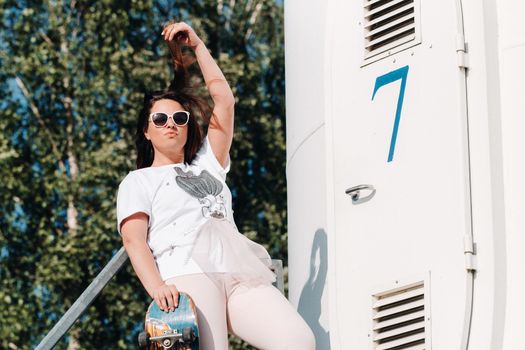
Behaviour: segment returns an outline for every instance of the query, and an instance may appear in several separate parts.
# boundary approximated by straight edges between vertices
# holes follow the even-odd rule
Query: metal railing
[[[74,303],[47,334],[34,350],[49,350],[53,348],[70,328],[74,323],[84,312],[116,273],[122,268],[128,259],[128,255],[123,246],[113,257],[104,268],[95,278]],[[274,284],[284,295],[284,285],[283,266],[281,260],[272,259],[272,269],[277,276],[276,281]]]

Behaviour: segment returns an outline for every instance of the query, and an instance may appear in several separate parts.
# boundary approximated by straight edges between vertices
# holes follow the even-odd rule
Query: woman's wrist
[[[205,50],[207,54],[209,52],[206,46],[202,40],[200,40],[193,48],[196,55],[199,55],[199,52],[204,52],[201,50]]]
[[[153,298],[153,292],[157,289],[165,284],[165,282],[161,280],[160,281],[154,282],[150,284],[150,285],[146,290],[151,297]]]

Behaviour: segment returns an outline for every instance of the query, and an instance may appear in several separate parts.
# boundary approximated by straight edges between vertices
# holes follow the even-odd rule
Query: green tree
[[[274,257],[286,260],[286,202],[285,179],[283,24],[282,7],[270,0],[220,1],[14,1],[0,0],[0,101],[1,105],[0,164],[1,187],[0,194],[0,321],[0,348],[27,349],[34,347],[121,246],[115,223],[115,197],[118,184],[128,171],[134,168],[134,129],[144,90],[165,88],[170,78],[167,48],[160,35],[162,23],[174,17],[189,22],[204,40],[228,78],[236,96],[236,128],[232,150],[232,169],[228,180],[234,196],[234,210],[238,228],[250,237],[266,245]],[[135,340],[141,326],[148,298],[129,264],[113,280],[59,344],[56,349],[119,349],[135,348]],[[239,349],[247,347],[234,338],[231,345]]]

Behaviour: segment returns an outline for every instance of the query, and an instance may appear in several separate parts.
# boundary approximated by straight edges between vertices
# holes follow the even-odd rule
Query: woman
[[[117,201],[118,229],[135,271],[147,292],[165,312],[169,312],[177,306],[178,292],[183,291],[192,296],[197,308],[202,350],[228,349],[228,331],[260,349],[315,349],[314,335],[304,321],[286,299],[272,284],[275,276],[269,268],[270,259],[265,249],[239,233],[234,223],[230,192],[225,182],[230,166],[229,151],[232,143],[234,122],[234,97],[224,76],[201,40],[187,23],[170,23],[161,32],[170,47],[174,61],[175,78],[168,90],[145,95],[143,108],[139,116],[136,139],[137,152],[137,170],[131,171],[120,184]],[[211,119],[202,100],[188,93],[187,82],[186,59],[181,50],[183,44],[192,48],[214,104]],[[197,114],[209,122],[207,134],[203,139],[196,118]]]

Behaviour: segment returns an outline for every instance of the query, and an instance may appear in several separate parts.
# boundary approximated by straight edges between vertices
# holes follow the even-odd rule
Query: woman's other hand
[[[161,310],[166,312],[173,311],[178,305],[179,293],[175,285],[168,285],[164,283],[163,284],[153,289],[152,296],[155,301]]]
[[[171,41],[177,34],[178,32],[181,37],[180,40],[186,44],[194,49],[199,45],[202,41],[197,35],[193,29],[187,24],[183,22],[179,22],[175,23],[171,23],[165,26],[161,34],[166,41]]]

